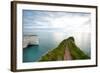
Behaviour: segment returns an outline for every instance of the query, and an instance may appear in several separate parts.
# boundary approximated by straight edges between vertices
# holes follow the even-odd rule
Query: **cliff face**
[[[40,61],[50,61],[63,60],[70,60],[73,59],[71,60],[84,59],[90,59],[90,57],[88,57],[83,51],[82,52],[78,46],[77,48],[77,44],[76,46],[75,41],[73,37],[69,37],[69,38],[64,40],[59,44],[57,48],[55,48],[51,51],[49,52],[45,55],[41,57]]]
[[[29,45],[38,45],[39,44],[39,40],[38,36],[34,35],[26,35],[28,36],[24,36],[23,39],[23,48],[25,48]]]

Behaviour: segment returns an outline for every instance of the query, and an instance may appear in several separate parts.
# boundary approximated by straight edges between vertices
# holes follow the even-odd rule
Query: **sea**
[[[54,32],[50,31],[37,31],[39,32],[34,32],[33,35],[37,35],[37,36],[39,39],[39,44],[37,45],[32,45],[25,48],[23,48],[23,63],[32,62],[38,62],[42,56],[46,54],[50,51],[51,51],[55,48],[65,39],[67,39],[67,38],[72,36],[73,37],[74,37],[76,45],[86,54],[89,56],[91,56],[91,33],[89,32],[73,32],[67,33],[69,32],[65,33],[67,32],[62,32],[58,31],[60,32],[55,31],[57,32],[52,31]]]

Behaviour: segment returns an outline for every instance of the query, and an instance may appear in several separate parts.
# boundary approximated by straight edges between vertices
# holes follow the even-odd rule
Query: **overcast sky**
[[[43,30],[48,31],[46,30],[53,31],[63,31],[65,32],[70,31],[74,32],[72,31],[82,32],[80,31],[85,32],[90,32],[91,24],[91,16],[90,18],[91,14],[90,13],[86,13],[70,12],[62,12],[58,11],[60,12],[52,11],[44,11],[28,10],[23,10],[23,31],[25,34],[30,33],[34,32],[32,31],[37,31],[41,30],[39,31]]]

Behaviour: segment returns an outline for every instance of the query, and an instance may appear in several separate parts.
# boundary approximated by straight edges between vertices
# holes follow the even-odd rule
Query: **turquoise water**
[[[45,55],[48,51],[53,50],[53,48],[57,47],[61,41],[69,37],[70,36],[74,36],[76,43],[81,49],[82,50],[88,55],[90,56],[91,52],[89,51],[91,51],[90,47],[91,49],[90,44],[90,33],[77,33],[79,32],[75,33],[71,33],[59,32],[35,32],[33,33],[39,37],[39,45],[35,45],[31,46],[28,47],[23,49],[23,60],[24,64],[26,62],[37,62],[41,57],[41,56]]]

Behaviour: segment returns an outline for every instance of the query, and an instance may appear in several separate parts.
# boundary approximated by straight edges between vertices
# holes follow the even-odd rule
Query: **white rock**
[[[25,48],[29,45],[39,45],[39,40],[38,36],[34,35],[25,35],[23,38],[23,48]]]

